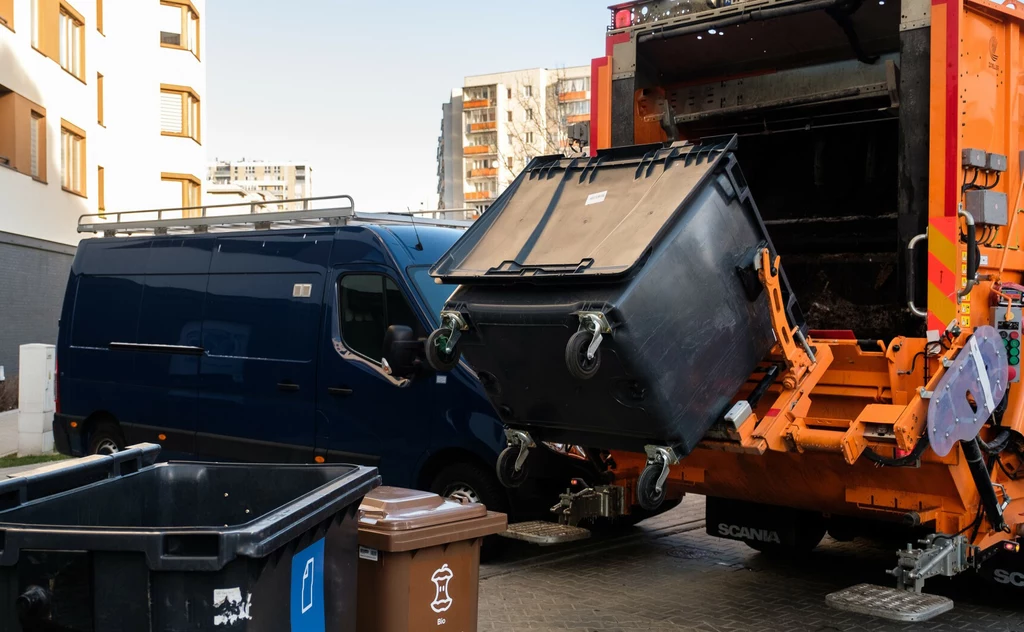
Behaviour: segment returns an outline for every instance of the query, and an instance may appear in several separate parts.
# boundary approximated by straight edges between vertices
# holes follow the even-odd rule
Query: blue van
[[[466,364],[442,375],[430,370],[419,352],[452,288],[434,283],[427,270],[457,239],[461,230],[414,223],[359,223],[351,211],[345,220],[309,227],[211,232],[193,229],[188,233],[119,237],[120,232],[143,233],[145,222],[104,225],[109,236],[81,241],[73,264],[62,311],[58,340],[58,410],[53,427],[58,451],[73,456],[110,452],[140,441],[162,444],[164,457],[257,462],[348,462],[378,466],[386,484],[432,490],[447,495],[459,491],[518,518],[544,515],[572,478],[598,480],[597,467],[558,445],[531,454],[531,479],[521,488],[507,491],[497,480],[494,465],[506,442],[501,424],[476,376]]]

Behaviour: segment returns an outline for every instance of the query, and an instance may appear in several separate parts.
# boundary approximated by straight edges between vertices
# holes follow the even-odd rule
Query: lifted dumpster
[[[436,278],[461,285],[446,304],[442,326],[428,342],[428,356],[442,369],[462,353],[477,371],[516,444],[526,447],[540,440],[640,451],[654,445],[680,456],[689,453],[731,406],[732,398],[775,344],[767,293],[757,278],[761,251],[775,252],[734,154],[735,137],[698,143],[631,147],[604,152],[589,160],[548,157],[535,159],[501,197],[431,270]],[[802,317],[781,270],[781,292],[776,298],[796,324]],[[498,467],[504,482],[513,484],[523,476],[523,464],[507,461]]]

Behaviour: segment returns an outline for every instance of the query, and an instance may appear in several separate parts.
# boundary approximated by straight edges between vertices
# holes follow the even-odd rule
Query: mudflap
[[[980,576],[997,585],[1024,591],[1024,554],[1019,543],[1015,541],[1005,541],[992,546],[979,554],[977,560],[977,571]]]
[[[708,534],[717,537],[742,541],[757,547],[765,545],[794,550],[807,549],[806,543],[817,535],[816,544],[824,533],[824,518],[819,514],[787,508],[714,497],[706,497],[706,529]]]

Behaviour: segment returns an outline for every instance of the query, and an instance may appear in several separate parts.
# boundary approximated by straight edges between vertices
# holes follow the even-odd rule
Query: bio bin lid
[[[359,545],[390,552],[408,551],[483,537],[504,531],[507,524],[506,515],[488,511],[483,504],[444,498],[433,493],[394,487],[382,486],[367,494],[359,508]]]
[[[463,503],[453,499],[446,499],[434,493],[394,487],[382,486],[367,494],[359,508],[359,525],[373,526],[375,529],[393,531],[408,530],[449,523],[485,516],[488,509],[481,503]]]

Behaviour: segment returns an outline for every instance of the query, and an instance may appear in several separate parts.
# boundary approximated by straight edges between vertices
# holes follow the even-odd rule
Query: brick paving
[[[860,582],[894,585],[885,570],[895,565],[894,549],[860,541],[841,543],[828,539],[809,557],[781,562],[758,554],[741,543],[710,537],[703,532],[703,498],[690,496],[679,508],[646,522],[628,535],[551,550],[518,548],[499,562],[482,567],[480,590],[480,631],[514,632],[522,630],[636,631],[649,630],[717,632],[777,630],[798,632],[935,631],[979,631],[1024,632],[1024,600],[1000,591],[969,573],[953,580],[933,579],[928,582],[926,591],[954,598],[956,609],[922,624],[899,624],[830,609],[824,602],[825,594]]]

